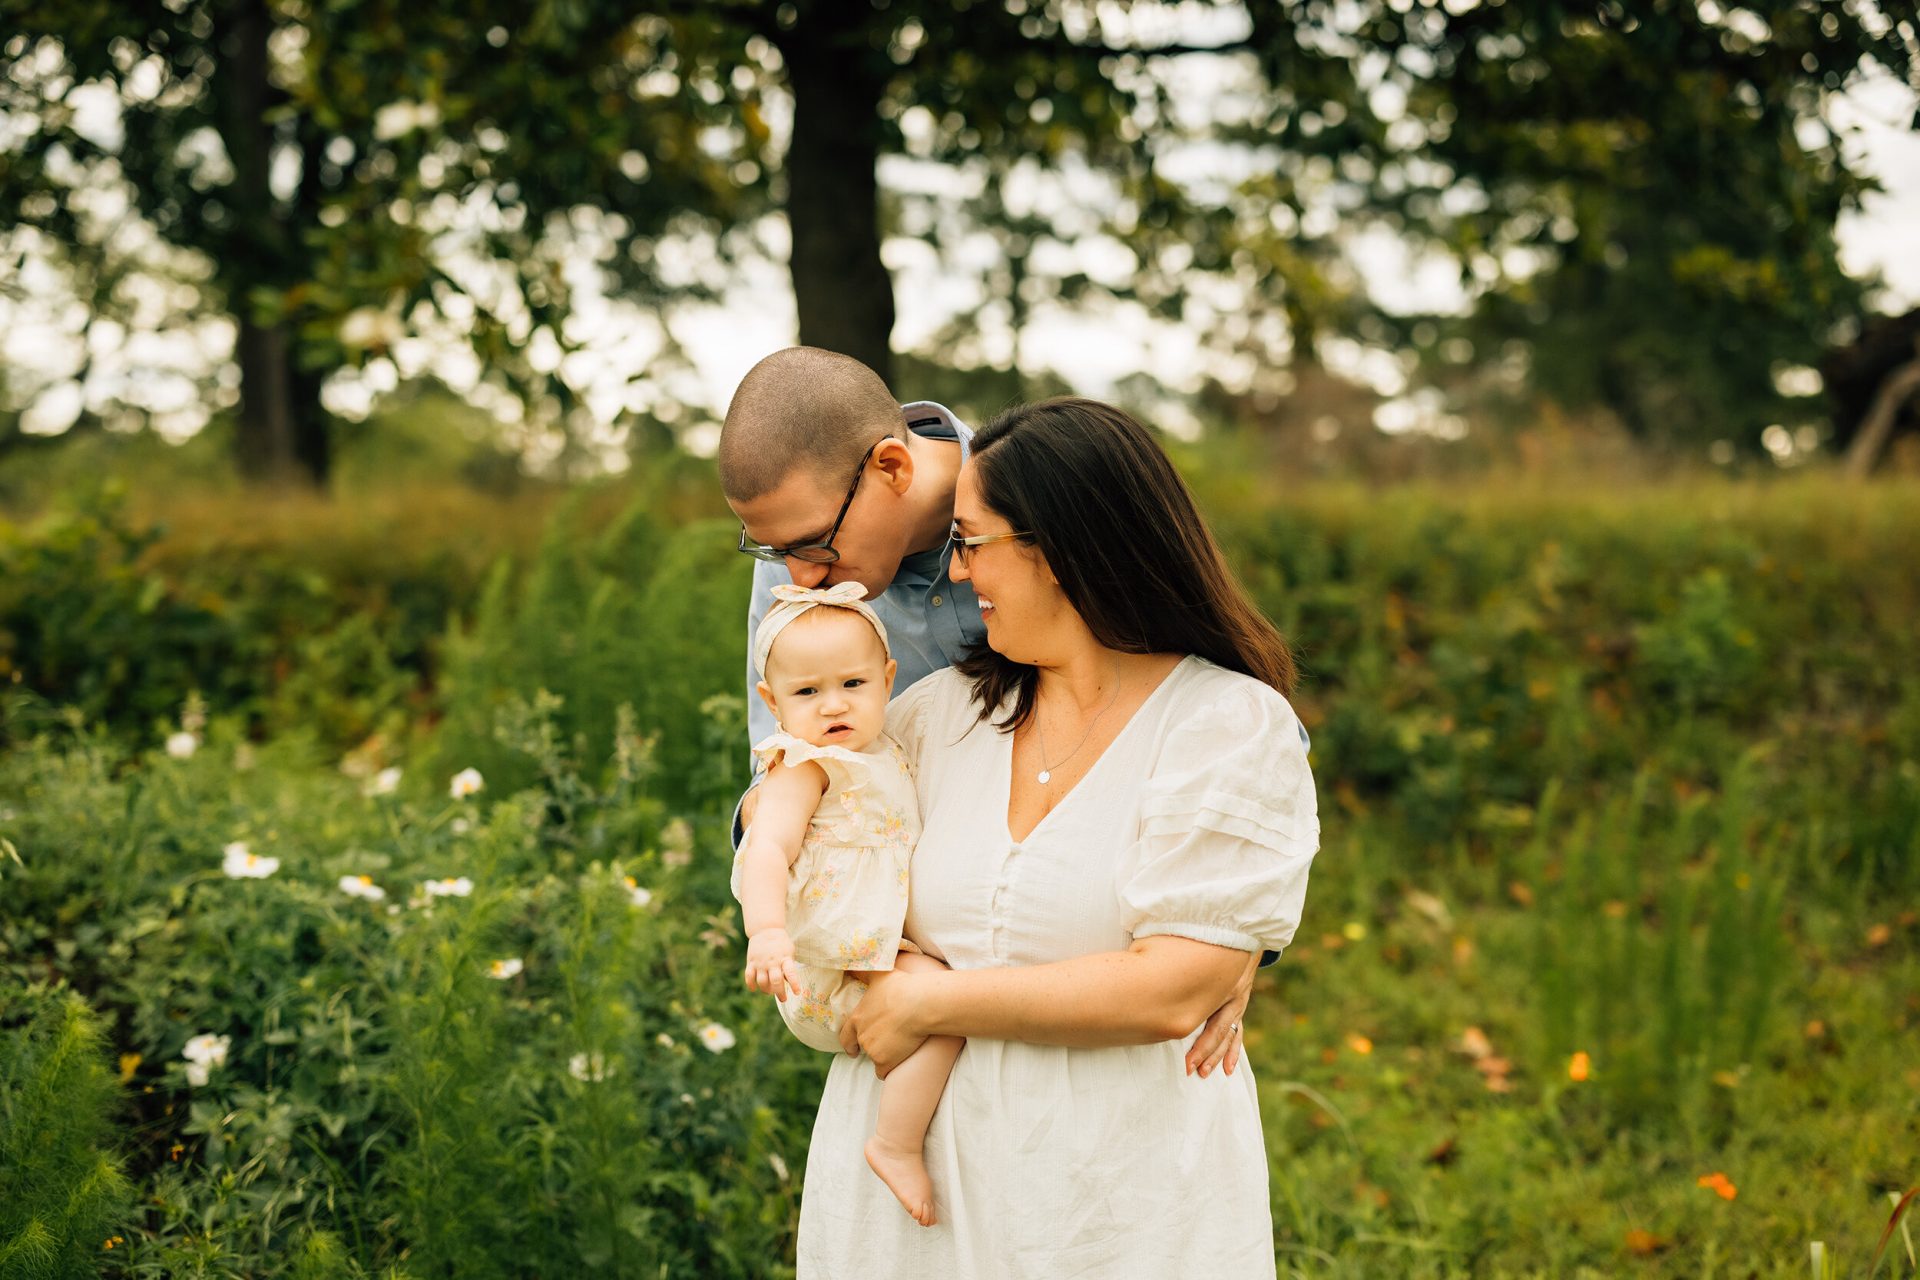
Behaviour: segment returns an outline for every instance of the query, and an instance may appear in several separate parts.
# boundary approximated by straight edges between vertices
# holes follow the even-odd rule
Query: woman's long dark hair
[[[1121,652],[1192,654],[1253,677],[1287,695],[1295,687],[1296,669],[1286,642],[1236,581],[1170,459],[1145,427],[1119,408],[1084,398],[1062,397],[1006,409],[973,438],[971,456],[982,495],[988,505],[1041,549],[1071,604],[1100,643]],[[1013,712],[997,726],[1010,732],[1032,716],[1037,688],[1037,668],[1012,661],[982,643],[954,665],[970,681],[984,721],[1014,693]]]

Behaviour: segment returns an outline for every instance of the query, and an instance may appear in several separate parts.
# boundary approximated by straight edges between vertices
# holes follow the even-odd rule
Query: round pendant
[[[1049,770],[1042,770],[1036,775],[1037,781],[1043,784],[1050,782],[1051,774]]]

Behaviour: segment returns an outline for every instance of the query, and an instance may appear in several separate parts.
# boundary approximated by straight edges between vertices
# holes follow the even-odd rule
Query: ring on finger
[[[1241,1025],[1239,1021],[1234,1021],[1229,1024],[1229,1035],[1238,1034],[1241,1030]]]

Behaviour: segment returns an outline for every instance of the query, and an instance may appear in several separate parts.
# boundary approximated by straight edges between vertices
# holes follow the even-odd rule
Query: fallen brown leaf
[[[1669,1247],[1670,1241],[1644,1230],[1636,1228],[1628,1231],[1625,1236],[1625,1246],[1631,1254],[1643,1257],[1651,1256]]]

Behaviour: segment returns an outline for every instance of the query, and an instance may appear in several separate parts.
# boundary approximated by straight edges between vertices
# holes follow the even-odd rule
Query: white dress
[[[1012,739],[977,718],[967,681],[951,670],[936,672],[901,695],[889,709],[888,728],[913,762],[924,830],[912,860],[907,936],[955,969],[1033,965],[1126,948],[1137,938],[1166,933],[1241,949],[1284,949],[1296,931],[1318,834],[1315,796],[1296,717],[1283,697],[1255,680],[1189,656],[1168,675],[1089,771],[1025,839],[1014,843],[1006,827]],[[874,1127],[880,1087],[869,1060],[838,1056],[830,1071],[809,1149],[797,1250],[801,1280],[886,1276],[983,1278],[1268,1277],[1275,1275],[1265,1149],[1249,1066],[1203,1079],[1183,1075],[1184,1040],[1134,1047],[1079,1049],[972,1038],[961,1053],[927,1137],[926,1161],[935,1189],[937,1226],[918,1227],[864,1162],[862,1146]]]
[[[860,752],[837,746],[817,746],[778,731],[753,747],[760,764],[814,762],[827,774],[828,783],[787,874],[786,919],[795,954],[800,990],[776,1005],[785,1023],[802,1042],[822,1051],[840,1053],[839,1026],[867,989],[846,971],[891,971],[903,944],[902,929],[908,900],[910,851],[919,833],[918,807],[904,749],[884,733]],[[730,882],[734,898],[741,899],[745,844],[735,855]]]

